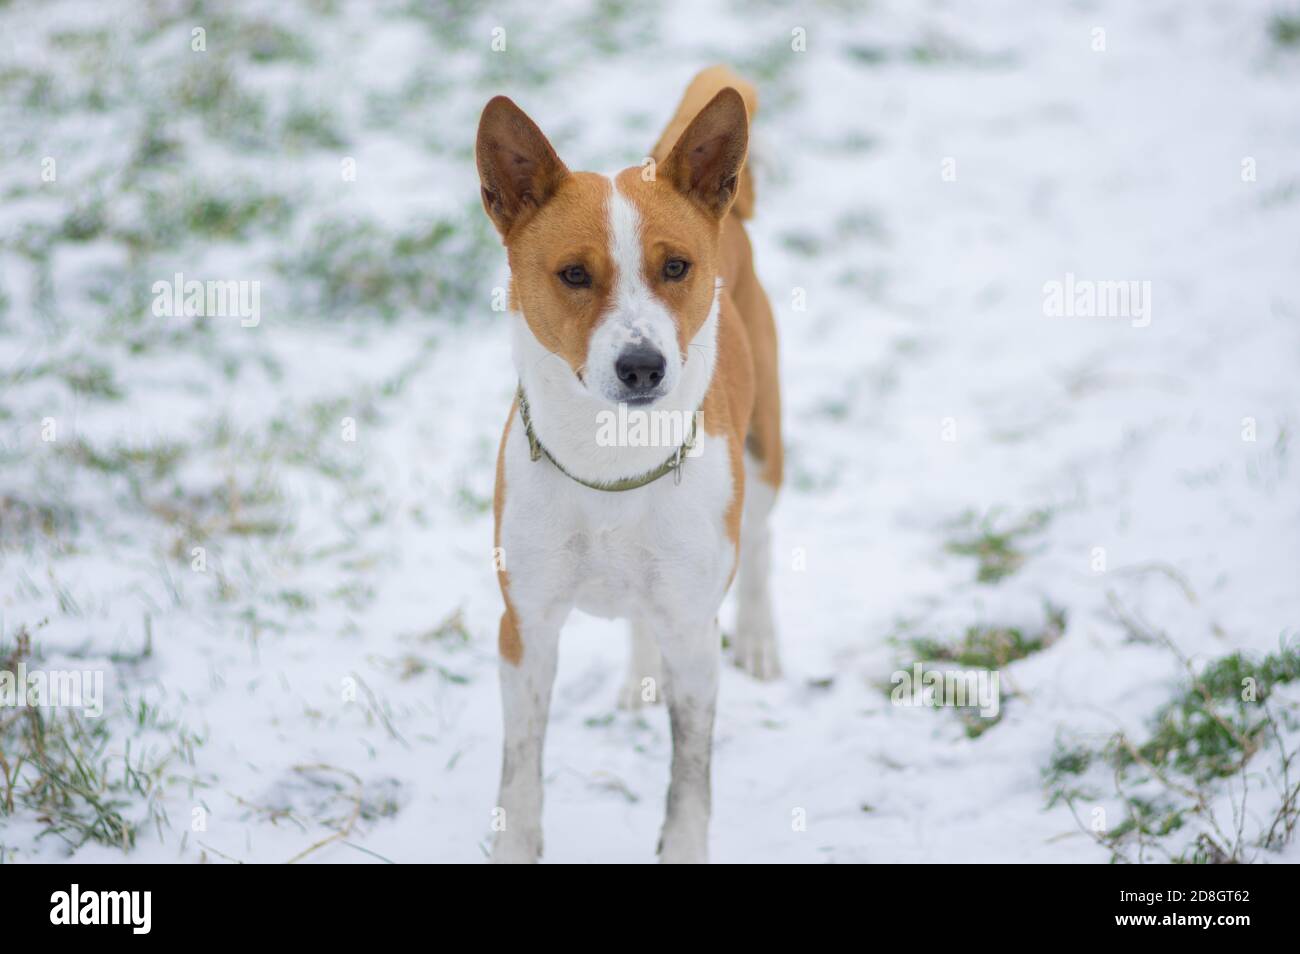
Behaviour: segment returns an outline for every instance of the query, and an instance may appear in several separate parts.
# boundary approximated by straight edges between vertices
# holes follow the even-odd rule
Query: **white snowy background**
[[[604,171],[640,162],[699,67],[726,61],[757,83],[755,256],[780,327],[789,474],[775,518],[774,589],[785,676],[766,685],[724,666],[715,744],[712,858],[722,862],[1106,861],[1111,857],[1046,790],[1043,773],[1059,740],[1141,731],[1185,676],[1177,656],[1133,627],[1161,633],[1197,665],[1236,650],[1265,654],[1300,632],[1300,495],[1291,445],[1300,414],[1300,52],[1281,2],[985,2],[759,3],[161,2],[0,2],[0,657],[25,632],[42,667],[103,669],[109,705],[90,755],[103,766],[101,797],[131,829],[128,850],[0,797],[0,860],[283,862],[335,862],[482,861],[490,833],[501,742],[490,504],[499,431],[514,388],[505,317],[491,308],[505,258],[480,209],[471,152],[478,113],[490,95],[507,93],[539,122],[570,167]],[[622,625],[575,616],[565,631],[546,753],[546,862],[653,861],[671,754],[666,712],[615,709],[628,644]],[[1058,639],[1002,670],[1003,717],[973,738],[953,711],[892,706],[885,687],[916,636],[954,641],[970,626],[1042,631],[1050,607],[1066,618]],[[154,316],[151,286],[180,272],[188,279],[260,281],[261,323]],[[1044,283],[1077,278],[1151,282],[1151,322],[1046,316]],[[977,580],[979,561],[952,548],[982,528],[1011,529],[1023,561],[999,581]],[[1250,825],[1267,824],[1268,797],[1252,794]],[[1295,844],[1257,860],[1300,860]]]

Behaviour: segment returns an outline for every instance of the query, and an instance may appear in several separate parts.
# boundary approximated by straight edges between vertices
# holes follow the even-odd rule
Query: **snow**
[[[293,150],[235,144],[165,98],[180,78],[223,57],[224,23],[269,16],[259,3],[230,4],[208,17],[207,54],[189,51],[190,29],[206,16],[150,15],[128,2],[23,4],[0,10],[0,63],[50,71],[63,91],[95,87],[93,66],[56,49],[55,34],[104,26],[126,67],[104,110],[21,107],[11,89],[0,97],[0,421],[0,494],[76,512],[76,526],[29,540],[0,522],[0,634],[27,626],[52,665],[79,650],[112,672],[117,701],[147,698],[205,739],[164,788],[169,826],[143,828],[131,853],[90,842],[71,853],[31,816],[0,817],[0,843],[13,861],[286,861],[331,833],[349,812],[354,777],[370,810],[346,838],[309,854],[314,862],[481,861],[490,834],[501,743],[495,647],[500,601],[491,561],[491,495],[497,441],[514,386],[505,321],[489,304],[506,268],[500,250],[465,255],[473,295],[430,312],[324,317],[299,310],[301,290],[284,271],[328,221],[364,221],[395,232],[451,216],[464,242],[484,241],[471,153],[476,113],[493,93],[508,93],[536,119],[573,169],[637,163],[697,68],[722,59],[758,71],[756,262],[780,325],[788,479],[775,513],[774,590],[785,677],[767,685],[724,667],[715,744],[712,855],[716,862],[1105,862],[1064,806],[1047,809],[1041,774],[1058,736],[1140,728],[1181,677],[1173,654],[1131,641],[1109,608],[1108,591],[1196,660],[1273,649],[1300,625],[1300,496],[1287,448],[1300,414],[1299,56],[1268,42],[1269,3],[875,3],[861,13],[819,6],[795,11],[696,0],[605,23],[574,3],[551,14],[508,3],[450,26],[388,6],[277,4],[273,18],[316,52],[312,61],[234,62],[235,79],[277,116],[297,94],[332,110],[346,143]],[[663,810],[671,742],[665,712],[614,709],[628,645],[621,626],[576,616],[566,628],[547,744],[546,862],[651,862]],[[181,168],[163,172],[176,197],[249,185],[292,202],[293,222],[226,239],[192,235],[136,257],[111,238],[57,245],[48,260],[53,310],[39,305],[38,265],[19,251],[20,238],[100,195],[117,223],[143,216],[122,168],[152,105],[185,151]],[[972,623],[1036,626],[1046,600],[1069,614],[1063,638],[1006,670],[1016,689],[999,724],[970,740],[952,713],[892,706],[881,687],[908,657],[892,637],[917,630],[956,633]],[[150,315],[148,287],[179,269],[191,277],[262,281],[261,325],[209,318],[201,332]],[[205,574],[190,570],[189,540],[148,505],[230,487],[275,489],[248,510],[274,520],[276,533],[210,535]],[[1020,517],[1042,508],[1052,513],[1021,569],[994,586],[976,582],[974,561],[945,551],[962,514]],[[1085,280],[1151,282],[1151,321],[1046,317],[1043,287],[1069,274]],[[62,450],[78,437],[98,448],[180,441],[190,448],[176,472],[134,491],[125,477],[73,466]],[[108,366],[124,395],[109,401],[23,369],[76,359]],[[147,614],[155,651],[141,664],[111,664],[108,653],[138,650]],[[427,634],[460,612],[469,640]],[[421,88],[386,121],[374,101]],[[489,51],[495,25],[507,28],[508,52]],[[45,155],[59,161],[56,183],[39,181]],[[76,612],[59,609],[55,582],[76,598]],[[59,421],[58,442],[40,440],[45,417]],[[357,441],[342,440],[342,417],[356,419]],[[806,52],[789,49],[794,28],[806,29]],[[356,182],[339,176],[342,158],[356,159]],[[220,528],[224,496],[203,510]]]

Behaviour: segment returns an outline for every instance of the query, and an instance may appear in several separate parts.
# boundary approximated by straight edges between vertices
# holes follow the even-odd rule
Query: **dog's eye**
[[[681,259],[670,259],[665,264],[663,270],[664,278],[671,281],[675,281],[680,280],[685,277],[690,267],[690,263]]]
[[[561,280],[568,286],[572,288],[583,288],[590,287],[592,283],[591,278],[585,267],[578,265],[572,265],[565,268],[558,273]]]

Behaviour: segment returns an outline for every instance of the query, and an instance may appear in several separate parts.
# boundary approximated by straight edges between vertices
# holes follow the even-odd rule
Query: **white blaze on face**
[[[624,389],[617,376],[615,366],[620,355],[628,348],[647,345],[659,351],[665,358],[665,372],[657,394],[670,394],[681,376],[682,362],[677,343],[677,327],[672,313],[652,292],[645,281],[641,236],[641,217],[635,205],[611,182],[607,208],[611,241],[611,256],[616,268],[616,283],[609,307],[591,336],[585,367],[587,386],[597,395],[614,402],[623,399]]]

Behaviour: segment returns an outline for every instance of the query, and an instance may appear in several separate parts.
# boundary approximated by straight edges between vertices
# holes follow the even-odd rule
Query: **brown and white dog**
[[[499,634],[504,720],[504,750],[493,861],[534,863],[542,853],[542,754],[561,626],[572,609],[631,621],[633,641],[623,705],[655,700],[660,682],[668,703],[673,743],[671,780],[658,854],[663,862],[706,862],[710,800],[710,761],[720,654],[719,607],[739,567],[735,661],[760,680],[777,677],[779,666],[768,589],[769,514],[782,474],[776,334],[770,306],[755,274],[743,220],[753,212],[753,186],[745,166],[754,89],[722,66],[697,75],[648,163],[608,176],[568,170],[537,126],[509,98],[495,97],[482,111],[476,149],[483,204],[508,251],[514,360],[521,386],[505,427],[497,465],[495,510],[499,581],[505,604]],[[601,438],[618,413],[682,421],[672,442]]]

